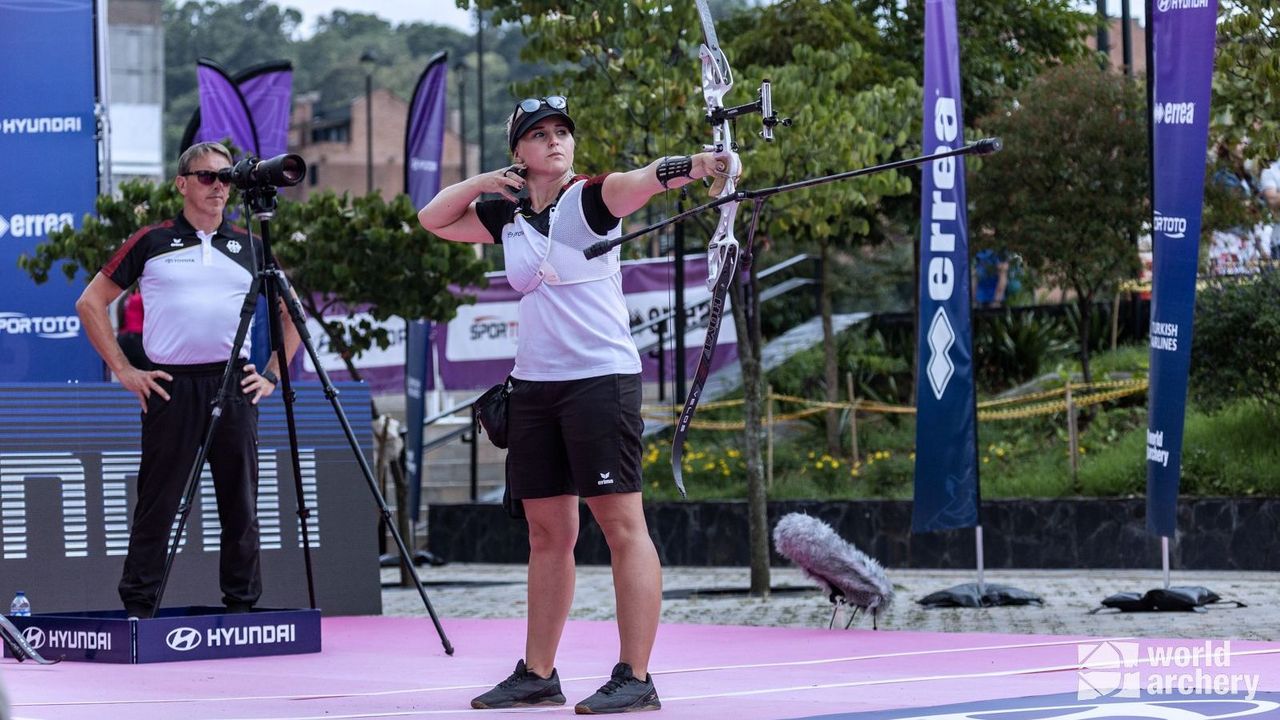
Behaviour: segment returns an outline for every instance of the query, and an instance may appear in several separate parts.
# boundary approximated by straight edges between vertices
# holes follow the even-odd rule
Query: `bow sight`
[[[766,141],[771,143],[774,139],[773,130],[775,126],[781,125],[787,127],[792,126],[792,120],[788,118],[779,118],[773,108],[771,85],[770,80],[764,79],[758,90],[757,101],[729,108],[717,107],[708,111],[706,118],[709,123],[715,125],[728,120],[733,120],[743,115],[759,113],[762,118],[762,129],[758,134]]]

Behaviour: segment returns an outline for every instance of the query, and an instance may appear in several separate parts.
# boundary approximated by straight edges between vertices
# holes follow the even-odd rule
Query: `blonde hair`
[[[191,146],[180,155],[178,162],[178,171],[180,175],[189,171],[191,164],[200,157],[210,154],[218,154],[225,158],[229,163],[233,163],[232,156],[226,147],[220,143],[210,142],[201,142]]]

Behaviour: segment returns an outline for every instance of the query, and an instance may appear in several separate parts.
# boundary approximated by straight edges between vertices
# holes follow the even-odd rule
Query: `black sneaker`
[[[626,663],[619,662],[612,671],[611,678],[594,694],[576,705],[574,710],[578,714],[606,714],[657,710],[662,707],[650,675],[644,682],[635,677],[631,667]]]
[[[523,659],[517,663],[514,673],[491,690],[473,699],[470,706],[476,709],[492,709],[526,707],[544,705],[561,705],[565,703],[565,697],[561,692],[557,671],[553,670],[550,678],[545,679],[528,670]]]

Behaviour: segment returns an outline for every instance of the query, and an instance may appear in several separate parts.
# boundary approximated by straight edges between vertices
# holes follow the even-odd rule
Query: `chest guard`
[[[507,279],[512,288],[524,294],[531,292],[544,282],[553,286],[588,282],[607,278],[620,270],[620,248],[615,248],[605,255],[589,260],[582,254],[585,249],[600,240],[620,236],[621,224],[602,237],[593,232],[585,218],[582,207],[582,193],[586,180],[571,185],[550,210],[549,235],[543,235],[519,213],[504,229],[503,244]]]

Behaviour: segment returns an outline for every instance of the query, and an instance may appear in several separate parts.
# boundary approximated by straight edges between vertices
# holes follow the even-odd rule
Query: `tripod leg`
[[[206,429],[188,476],[177,515],[177,524],[171,537],[162,575],[153,600],[152,611],[158,611],[196,494],[211,442],[223,412],[223,405],[231,391],[238,358],[256,308],[256,299],[261,280],[255,276],[242,306],[239,323],[234,339],[230,358],[224,370]]]
[[[279,312],[279,306],[288,289],[283,283],[283,276],[278,269],[270,270],[263,271],[267,279],[266,291],[271,342],[278,361],[280,385],[283,396],[296,498],[297,511],[303,545],[304,564],[307,582],[308,597],[311,609],[317,608],[308,521],[312,511],[307,505],[302,480],[301,466],[294,408],[296,395],[292,388],[290,374],[288,369],[289,359],[283,340],[283,330]],[[301,322],[298,333],[305,332],[305,321],[293,316],[295,327]],[[267,223],[263,223],[263,236],[268,237]]]
[[[279,287],[279,296],[284,299],[303,346],[311,359],[326,396],[332,407],[369,489],[379,509],[382,521],[390,531],[398,549],[402,565],[411,578],[436,629],[446,653],[452,655],[454,650],[427,595],[399,528],[381,492],[338,397],[338,392],[330,380],[323,366],[306,327],[300,303],[294,296],[284,275],[277,271],[272,276]],[[264,225],[264,241],[269,237]]]

